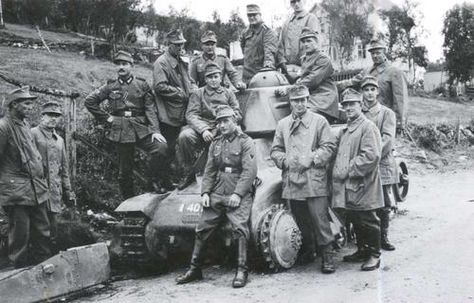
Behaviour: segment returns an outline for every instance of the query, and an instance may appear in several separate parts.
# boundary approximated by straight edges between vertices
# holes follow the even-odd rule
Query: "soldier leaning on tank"
[[[133,76],[131,71],[133,67],[133,60],[131,55],[124,51],[119,51],[113,60],[117,67],[118,78],[110,81],[87,96],[85,100],[85,106],[100,122],[105,123],[110,127],[107,138],[116,144],[119,155],[119,183],[121,192],[124,198],[129,198],[135,195],[133,181],[134,155],[135,147],[139,147],[149,154],[150,158],[148,165],[149,183],[149,189],[161,193],[166,192],[171,186],[167,176],[168,166],[165,158],[167,147],[166,140],[161,133],[151,89],[145,79]],[[105,111],[99,106],[104,100],[108,100],[111,113]]]
[[[396,133],[400,134],[404,128],[406,121],[406,113],[408,102],[408,91],[406,78],[402,70],[399,69],[389,62],[386,56],[386,46],[382,40],[371,40],[368,49],[371,55],[373,63],[373,66],[361,72],[353,78],[339,82],[338,85],[342,90],[350,86],[356,87],[360,85],[365,76],[370,75],[377,78],[379,87],[379,93],[378,98],[380,103],[386,106],[394,111],[396,115]]]
[[[382,187],[379,174],[379,164],[382,149],[380,133],[376,125],[365,117],[362,112],[362,95],[353,89],[348,89],[344,94],[341,103],[346,112],[348,120],[347,125],[338,136],[338,149],[332,173],[333,190],[332,201],[332,207],[345,210],[346,219],[353,224],[357,242],[357,252],[343,257],[344,262],[363,262],[361,269],[365,271],[375,270],[380,264],[380,221],[376,214],[376,210],[383,207],[383,200]]]
[[[331,132],[330,126],[326,119],[320,115],[307,110],[307,104],[310,97],[308,89],[303,85],[295,85],[290,88],[289,95],[292,111],[291,115],[282,119],[278,123],[271,150],[271,156],[277,167],[281,169],[283,186],[282,198],[290,200],[290,206],[303,236],[303,253],[314,255],[314,248],[312,226],[322,253],[322,273],[332,273],[336,270],[333,260],[332,244],[334,239],[330,226],[327,175],[327,166],[336,149],[335,139]],[[309,224],[305,222],[304,217],[309,213],[311,219]]]
[[[274,31],[264,24],[259,6],[254,4],[249,4],[247,7],[247,15],[250,26],[243,34],[241,37],[241,45],[244,55],[243,80],[247,85],[252,78],[261,68],[275,68],[275,58],[277,51],[278,40]]]
[[[168,153],[167,162],[171,162],[176,157],[176,143],[182,126],[186,125],[185,114],[191,92],[197,88],[188,72],[188,65],[181,56],[184,51],[184,45],[186,41],[180,29],[169,31],[167,35],[168,48],[165,53],[158,58],[154,63],[153,78],[153,89],[155,93],[161,130],[168,143]]]
[[[56,254],[57,248],[57,217],[63,211],[65,204],[69,206],[74,206],[75,195],[72,190],[69,175],[69,166],[64,141],[57,133],[55,129],[62,115],[60,105],[56,102],[48,102],[42,106],[41,116],[41,120],[38,126],[31,129],[35,143],[42,157],[43,164],[43,168],[46,173],[50,194],[50,198],[47,203],[48,217],[50,224],[52,248]]]
[[[299,39],[302,29],[306,27],[316,31],[318,26],[318,21],[316,16],[304,9],[305,0],[290,0],[290,4],[293,11],[289,18],[284,23],[279,37],[278,58],[279,63],[278,67],[280,67],[283,74],[288,74],[286,65],[289,64],[300,66],[303,53]]]
[[[196,228],[196,234],[190,268],[185,274],[178,277],[176,281],[180,284],[202,279],[202,273],[201,269],[205,245],[210,236],[226,221],[230,222],[234,238],[238,244],[238,267],[232,284],[234,288],[244,287],[247,282],[247,243],[250,237],[249,220],[253,200],[252,193],[254,180],[257,174],[257,167],[254,143],[250,137],[242,133],[236,122],[235,111],[227,105],[220,105],[216,111],[216,121],[221,135],[216,137],[209,148],[208,158],[202,183],[202,198],[203,212],[199,223]]]
[[[46,202],[49,197],[48,187],[43,168],[42,159],[33,139],[29,124],[25,120],[33,108],[32,100],[38,98],[29,93],[28,87],[23,87],[12,91],[7,95],[5,105],[8,109],[7,115],[0,120],[0,204],[8,215],[9,223],[8,257],[16,269],[42,262],[50,256],[50,227],[47,213]]]
[[[295,83],[302,84],[309,88],[310,94],[308,106],[310,110],[324,116],[330,123],[339,118],[337,86],[332,78],[334,71],[332,64],[329,58],[318,50],[317,33],[310,28],[304,28],[299,36],[304,55],[301,59],[301,76]]]
[[[182,130],[178,138],[178,145],[182,155],[185,175],[183,179],[178,186],[178,189],[183,189],[195,181],[195,175],[192,166],[195,161],[195,157],[196,151],[201,149],[210,144],[213,140],[217,133],[215,115],[216,108],[220,105],[229,105],[233,110],[237,121],[241,120],[242,116],[239,108],[239,104],[234,94],[231,90],[221,86],[222,80],[222,71],[218,65],[213,62],[209,62],[205,68],[205,75],[206,86],[198,89],[191,94],[186,114],[187,125]]]
[[[385,106],[380,104],[377,98],[378,92],[378,82],[376,77],[368,76],[363,79],[361,86],[364,101],[362,109],[365,116],[377,125],[381,135],[382,145],[381,158],[379,167],[381,180],[383,188],[384,207],[377,210],[377,214],[381,222],[381,248],[385,250],[392,251],[396,249],[390,242],[388,238],[389,219],[392,203],[390,196],[390,192],[393,184],[397,184],[399,181],[397,165],[393,152],[394,148],[394,141],[396,129],[396,117],[394,112]]]
[[[201,45],[203,53],[199,56],[193,59],[190,66],[190,76],[196,83],[198,87],[202,87],[206,85],[205,68],[208,63],[213,62],[217,64],[222,71],[222,85],[225,86],[224,83],[225,76],[228,76],[232,85],[239,90],[245,89],[246,85],[240,79],[237,71],[232,64],[227,56],[219,54],[216,54],[216,49],[217,39],[216,34],[212,31],[206,31],[201,37]]]

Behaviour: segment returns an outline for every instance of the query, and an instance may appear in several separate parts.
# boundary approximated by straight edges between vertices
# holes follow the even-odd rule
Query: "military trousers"
[[[20,205],[4,207],[9,219],[8,257],[13,264],[15,268],[19,268],[39,263],[50,257],[50,225],[47,214],[46,202],[36,206],[28,206]]]
[[[302,248],[302,252],[313,252],[316,248],[316,244],[322,247],[326,247],[334,241],[334,237],[330,226],[329,205],[328,197],[309,197],[305,201],[295,200],[290,200],[290,206],[291,210],[295,217],[296,222],[302,234],[303,239]]]
[[[160,179],[165,178],[168,173],[169,163],[166,158],[167,152],[167,144],[159,142],[155,140],[151,140],[152,135],[151,134],[133,143],[117,143],[117,147],[119,155],[119,184],[122,195],[125,199],[135,196],[133,181],[134,156],[136,147],[138,147],[146,152],[149,156],[149,161],[147,167],[147,173],[148,177],[151,182],[159,181]]]
[[[190,172],[189,171],[196,160],[196,156],[198,152],[203,150],[208,144],[204,141],[201,135],[193,129],[189,127],[184,127],[179,135],[177,144],[178,144],[182,161],[182,164],[186,172]]]
[[[230,195],[223,195],[215,193],[210,193],[210,207],[203,208],[203,211],[199,222],[196,228],[196,236],[200,239],[205,241],[220,227],[228,222],[230,224],[234,238],[245,237],[248,241],[250,237],[249,221],[253,198],[250,193],[242,197],[239,207],[228,207],[229,203]]]
[[[380,250],[381,246],[381,240],[380,221],[376,214],[376,210],[365,210],[367,211],[352,210],[346,209],[346,220],[353,224],[355,235],[356,233],[357,245],[360,248],[367,248],[372,256],[379,257],[381,254]]]
[[[376,213],[380,220],[381,230],[383,231],[388,229],[389,227],[390,214],[391,210],[392,202],[391,198],[390,193],[392,185],[391,184],[389,185],[384,185],[382,186],[383,190],[384,203],[384,207],[376,210]]]

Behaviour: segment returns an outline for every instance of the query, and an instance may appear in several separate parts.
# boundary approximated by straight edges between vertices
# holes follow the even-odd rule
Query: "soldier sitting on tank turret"
[[[252,185],[257,173],[257,167],[254,142],[237,127],[235,111],[227,105],[220,105],[216,111],[216,120],[221,135],[215,138],[209,149],[208,158],[202,183],[202,198],[203,212],[196,228],[196,234],[190,269],[175,280],[180,284],[202,279],[202,273],[201,269],[205,244],[209,238],[223,222],[228,220],[231,224],[233,235],[238,244],[238,267],[232,284],[234,288],[244,287],[247,282],[247,242],[250,236],[249,220],[252,204]]]
[[[194,171],[192,167],[195,160],[195,151],[201,149],[211,143],[215,136],[217,131],[216,127],[215,112],[217,106],[222,105],[230,105],[238,122],[242,119],[238,102],[234,94],[231,90],[221,86],[222,78],[222,71],[218,65],[213,62],[209,62],[205,67],[205,76],[206,86],[195,91],[191,94],[186,113],[186,119],[188,126],[184,127],[180,133],[178,139],[178,145],[182,156],[185,175],[178,186],[178,189],[183,189],[195,181]]]

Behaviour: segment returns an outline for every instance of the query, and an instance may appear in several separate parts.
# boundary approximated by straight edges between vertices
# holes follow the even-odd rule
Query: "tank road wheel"
[[[266,268],[275,271],[275,272],[283,268],[287,269],[292,267],[295,263],[302,241],[301,233],[291,213],[283,207],[283,203],[278,205],[274,205],[266,211],[259,227],[259,234],[258,245],[260,254],[266,264]]]
[[[409,178],[407,166],[404,162],[400,162],[399,165],[399,182],[398,184],[394,184],[392,189],[396,202],[401,202],[405,201],[406,198],[408,193],[409,185]]]

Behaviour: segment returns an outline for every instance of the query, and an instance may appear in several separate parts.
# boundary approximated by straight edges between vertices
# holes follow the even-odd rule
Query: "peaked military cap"
[[[340,102],[341,104],[351,102],[362,102],[363,96],[357,91],[351,88],[347,88],[343,93],[343,100]]]
[[[307,87],[303,85],[295,85],[291,87],[290,87],[288,92],[289,98],[290,100],[303,98],[305,97],[309,97],[309,91]]]
[[[59,103],[58,103],[54,101],[50,101],[52,102],[48,102],[43,105],[42,108],[41,114],[53,114],[62,115],[61,107],[60,107]]]
[[[379,87],[378,82],[376,78],[372,76],[366,76],[362,81],[361,88],[363,88],[368,85],[372,85],[378,88]]]
[[[166,37],[168,42],[174,44],[179,44],[184,43],[187,41],[184,37],[182,32],[181,29],[176,29],[167,33]]]
[[[121,50],[119,51],[118,51],[114,58],[114,63],[116,63],[116,64],[120,61],[128,62],[132,64],[134,63],[133,60],[132,55],[128,52]]]
[[[261,11],[259,6],[255,4],[250,4],[246,6],[247,10],[247,14],[261,14]]]
[[[381,39],[374,39],[369,42],[369,47],[366,49],[370,52],[377,49],[386,49],[386,46],[383,40]]]
[[[222,71],[218,64],[217,64],[214,62],[209,62],[205,67],[205,77],[206,77],[213,74],[218,73],[222,73]]]
[[[216,33],[210,30],[208,31],[206,31],[201,37],[201,43],[212,42],[217,43]]]
[[[28,86],[24,86],[13,90],[9,92],[5,99],[4,104],[5,106],[9,106],[12,102],[17,100],[36,99],[37,97],[38,96],[31,95],[29,91],[29,87]]]
[[[304,27],[301,32],[299,39],[302,40],[302,39],[311,37],[317,39],[318,32],[314,31],[311,29],[307,27]]]
[[[216,109],[216,120],[227,117],[235,117],[235,114],[233,110],[230,106],[226,105],[219,105]]]

